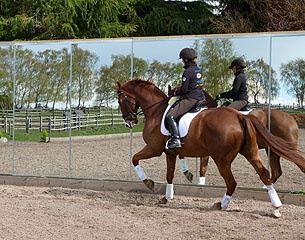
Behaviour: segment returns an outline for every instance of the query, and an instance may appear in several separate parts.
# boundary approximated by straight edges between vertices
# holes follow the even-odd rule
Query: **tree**
[[[297,59],[289,61],[289,62],[285,64],[281,64],[280,70],[281,74],[281,81],[287,85],[288,89],[287,93],[293,96],[297,99],[299,105],[303,107],[304,102],[305,86],[305,60],[301,58],[297,58]]]
[[[112,58],[112,62],[111,66],[103,65],[100,69],[100,76],[96,83],[96,93],[97,97],[96,102],[98,105],[102,105],[104,103],[109,104],[109,101],[114,100],[117,96],[115,91],[116,87],[116,82],[122,83],[130,79],[130,76],[135,77],[144,78],[148,68],[148,64],[145,60],[135,57],[131,58],[131,55],[123,56],[125,55],[113,55]],[[131,64],[133,60],[133,69],[131,69]],[[133,72],[131,75],[131,70]]]
[[[188,34],[195,34],[210,33],[210,18],[213,16],[209,5],[203,1],[175,1],[153,0],[143,0],[137,2],[134,7],[137,14],[137,23],[138,27],[136,32],[132,35],[137,36],[160,36]]]
[[[259,103],[259,98],[263,99],[266,104],[269,97],[269,65],[265,63],[263,59],[259,59],[248,62],[247,63],[247,69],[248,69],[246,73],[247,76],[248,90],[250,96],[253,96],[254,100],[254,103]],[[271,69],[271,89],[270,96],[271,100],[275,98],[278,95],[279,91],[279,84],[275,76],[275,70]]]
[[[85,101],[91,100],[93,96],[95,91],[94,84],[97,78],[97,70],[96,66],[98,59],[96,55],[87,50],[84,50],[75,45],[74,44],[72,52],[72,80],[72,98],[76,99],[78,108],[85,105]]]
[[[65,48],[57,51],[48,49],[42,52],[38,52],[36,55],[36,59],[40,62],[39,69],[39,75],[37,85],[41,85],[44,83],[46,85],[42,86],[43,92],[37,100],[35,105],[37,108],[40,103],[43,103],[45,107],[48,107],[48,103],[51,102],[52,104],[52,109],[54,109],[56,102],[63,101],[65,100],[67,85],[70,82],[66,80],[69,79],[69,66],[70,62],[68,50]]]
[[[305,2],[302,0],[267,0],[263,1],[251,0],[244,1],[228,0],[220,0],[219,3],[218,10],[219,14],[214,16],[212,22],[212,28],[214,32],[221,33],[255,32],[283,31],[302,30],[305,28]]]
[[[124,55],[111,56],[113,61],[111,66],[102,65],[100,72],[100,77],[96,84],[97,105],[101,105],[104,103],[106,103],[108,107],[108,102],[117,98],[116,89],[116,82],[122,83],[128,80],[130,75],[134,78],[140,78],[151,81],[162,90],[166,93],[168,85],[176,86],[181,80],[182,63],[174,64],[167,62],[163,64],[156,60],[151,63],[140,58],[135,57],[131,58],[131,55],[124,56]],[[133,72],[131,75],[131,63],[133,61]]]
[[[32,50],[28,49],[22,49],[22,46],[18,46],[16,50],[16,59],[15,66],[16,70],[15,93],[15,100],[14,105],[18,108],[30,107],[30,103],[34,102],[37,96],[41,93],[39,89],[40,89],[41,84],[37,81],[39,73],[39,67],[36,65],[38,64],[35,58],[35,54]],[[37,82],[39,84],[36,86]]]
[[[127,36],[136,30],[136,26],[134,22],[135,14],[133,7],[136,0],[128,0],[120,1],[110,0],[106,1],[86,0],[25,0],[21,1],[9,0],[0,2],[0,10],[1,14],[0,21],[0,40],[8,41],[18,39],[26,40],[45,39],[49,40],[54,39],[89,38],[114,37],[120,37]]]
[[[199,66],[202,71],[204,83],[206,89],[212,96],[216,96],[222,92],[228,90],[231,86],[231,82],[228,80],[232,79],[232,74],[229,70],[228,67],[234,58],[234,53],[233,46],[231,41],[227,39],[209,39],[201,42],[197,41],[194,46],[198,51]]]
[[[14,107],[13,106],[12,98],[7,95],[0,95],[0,109],[3,110],[10,110]]]
[[[1,47],[0,50],[0,55],[1,59],[0,64],[0,94],[6,98],[6,96],[11,99],[13,99],[13,67],[12,69],[13,63],[13,49],[10,45],[9,47]]]
[[[183,69],[183,67],[182,63],[175,64],[167,62],[163,64],[156,60],[154,60],[151,64],[150,62],[149,68],[146,75],[147,75],[148,80],[149,79],[157,85],[162,91],[167,92],[167,89],[168,85],[176,86],[177,85],[181,85],[180,80],[181,82],[181,73]]]

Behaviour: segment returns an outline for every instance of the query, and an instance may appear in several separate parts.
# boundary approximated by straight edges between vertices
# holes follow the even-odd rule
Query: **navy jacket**
[[[231,90],[227,92],[225,92],[219,95],[223,98],[230,98],[234,100],[232,101],[240,100],[244,100],[248,101],[247,85],[246,81],[247,81],[246,75],[245,75],[244,71],[241,70],[235,73],[235,78],[233,84],[233,86]]]
[[[196,63],[192,62],[188,62],[184,67],[185,69],[182,76],[182,82],[181,89],[176,90],[175,95],[180,96],[183,98],[190,98],[194,99],[201,100],[205,99],[202,88],[203,82],[202,75],[200,70]]]

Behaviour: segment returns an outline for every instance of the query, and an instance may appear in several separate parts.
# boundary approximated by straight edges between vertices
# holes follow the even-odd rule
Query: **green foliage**
[[[3,134],[1,130],[0,131],[0,138],[2,138]]]
[[[134,0],[114,1],[116,0],[103,0],[99,1],[93,0],[68,0],[64,1],[60,0],[27,0],[21,1],[7,0],[0,4],[1,17],[0,18],[0,40],[5,41],[20,39],[24,40],[61,39],[86,38],[117,37],[127,36],[136,30],[136,26],[133,20],[136,14],[133,8]]]
[[[281,72],[281,80],[287,85],[288,89],[287,93],[294,96],[298,101],[298,105],[299,103],[302,107],[304,103],[305,85],[305,60],[301,58],[297,58],[297,59],[289,61],[289,62],[285,64],[281,64],[280,70]]]
[[[209,39],[202,42],[196,40],[194,47],[198,50],[199,65],[202,71],[203,75],[204,83],[206,87],[207,92],[214,97],[222,92],[229,90],[231,87],[233,76],[231,71],[228,68],[231,62],[234,58],[234,52],[233,45],[231,41],[227,39]]]
[[[188,34],[195,34],[210,33],[210,19],[212,15],[209,5],[204,2],[206,1],[193,1],[195,2],[180,1],[147,0],[145,1],[138,1],[135,7],[138,16],[137,21],[138,29],[134,36],[160,36]]]
[[[111,66],[105,65],[101,67],[100,72],[100,77],[96,83],[96,90],[97,98],[96,103],[99,105],[108,104],[109,101],[117,98],[116,89],[116,83],[118,82],[122,83],[130,79],[128,76],[132,75],[133,78],[140,78],[154,82],[159,88],[165,92],[167,91],[167,87],[170,83],[174,86],[180,84],[183,67],[182,63],[174,64],[169,62],[163,63],[155,60],[151,63],[140,58],[134,57],[132,60],[130,55],[125,56],[123,55],[116,55],[111,57],[113,61]],[[133,62],[133,69],[134,71],[131,75],[130,71],[131,67],[131,62]]]
[[[16,72],[15,105],[19,108],[29,108],[30,104],[34,104],[37,109],[41,103],[45,107],[49,107],[48,104],[52,102],[52,108],[54,108],[56,102],[63,101],[68,105],[69,99],[69,86],[70,82],[68,81],[70,74],[69,68],[70,60],[70,55],[67,49],[55,50],[48,49],[41,52],[35,52],[29,49],[24,49],[19,45],[16,50]],[[72,99],[78,102],[78,107],[86,101],[92,99],[94,92],[94,84],[97,74],[97,69],[96,65],[98,57],[89,51],[75,46],[73,50],[73,66]],[[1,82],[0,91],[7,95],[0,95],[0,108],[5,109],[12,109],[12,98],[13,80],[11,75],[12,67],[9,57],[13,55],[13,48],[0,48],[0,56],[3,62],[0,66]]]
[[[46,129],[45,128],[42,132],[42,137],[47,138],[49,137],[49,135]]]

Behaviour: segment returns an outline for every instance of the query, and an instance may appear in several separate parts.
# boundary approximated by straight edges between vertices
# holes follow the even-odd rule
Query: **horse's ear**
[[[171,91],[172,87],[171,89],[171,85],[168,85],[168,95],[170,95]]]
[[[118,91],[119,90],[121,89],[121,85],[120,82],[117,82]]]

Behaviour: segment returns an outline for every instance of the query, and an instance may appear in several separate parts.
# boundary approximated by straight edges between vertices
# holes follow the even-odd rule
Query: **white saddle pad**
[[[202,108],[201,110],[195,113],[188,113],[182,116],[182,118],[180,118],[178,125],[180,136],[181,138],[186,136],[188,132],[189,126],[193,118],[200,112],[208,108]],[[163,115],[161,125],[161,133],[166,136],[170,136],[170,132],[166,129],[164,122],[165,120],[166,114],[171,106],[169,105],[166,109]]]
[[[238,111],[244,115],[248,115],[253,109],[251,109],[247,111]]]

